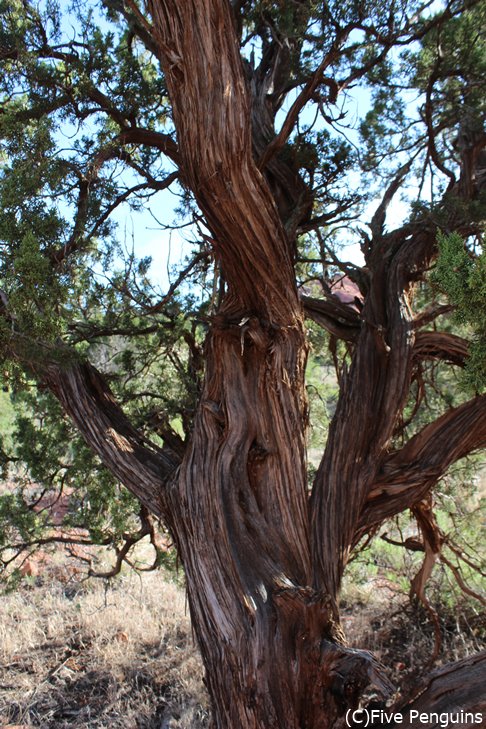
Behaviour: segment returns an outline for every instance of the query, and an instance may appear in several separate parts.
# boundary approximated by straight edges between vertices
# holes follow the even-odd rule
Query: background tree
[[[385,697],[392,691],[385,674],[368,653],[347,649],[339,619],[339,594],[344,572],[355,547],[387,518],[411,508],[420,524],[426,558],[435,559],[442,538],[431,509],[431,492],[452,463],[486,445],[486,396],[479,393],[484,381],[483,280],[484,162],[484,2],[452,2],[435,15],[418,3],[228,2],[224,0],[149,0],[146,10],[131,0],[105,0],[104,4],[61,9],[55,4],[1,3],[1,134],[2,348],[9,387],[39,386],[38,415],[57,419],[56,435],[39,444],[26,422],[18,431],[33,479],[76,486],[81,472],[89,474],[90,506],[78,510],[82,524],[102,543],[97,504],[111,503],[109,540],[117,545],[118,557],[159,518],[168,526],[185,569],[192,618],[206,668],[216,727],[337,727],[370,687]],[[167,292],[158,295],[148,279],[148,262],[125,255],[112,217],[119,206],[149,207],[160,217],[161,193],[170,187],[180,194],[180,213],[196,230],[195,253]],[[317,471],[309,486],[306,455],[308,415],[305,369],[309,346],[305,316],[327,331],[339,376],[339,396]],[[462,368],[468,359],[469,342],[442,324],[453,305],[476,333],[469,382],[477,389],[459,404],[422,421],[427,366],[431,361]],[[420,696],[421,705],[435,706],[446,685],[451,706],[480,709],[484,655],[439,676]],[[451,293],[452,305],[436,300],[425,308],[417,290],[437,255],[439,236],[444,250],[434,285]],[[404,224],[388,229],[385,218],[394,196],[417,178],[408,195],[413,204]],[[141,528],[125,529],[132,501],[107,499],[117,481],[141,503]],[[365,265],[341,261],[338,245],[359,238]],[[338,271],[356,285],[354,301],[345,303],[331,288]],[[3,514],[21,513],[22,497],[7,495]],[[62,421],[47,400],[47,391],[74,425]],[[365,203],[380,192],[382,198],[370,220]],[[89,452],[72,441],[72,425],[84,436]],[[25,536],[42,525],[36,515],[25,524]],[[187,293],[192,280],[203,282],[193,298]],[[112,474],[100,476],[99,462]]]

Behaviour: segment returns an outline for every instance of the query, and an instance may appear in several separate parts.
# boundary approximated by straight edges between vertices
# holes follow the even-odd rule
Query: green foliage
[[[23,540],[33,539],[36,535],[35,530],[29,534],[29,528],[40,521],[49,522],[50,516],[47,509],[42,520],[35,510],[26,508],[27,504],[35,504],[36,497],[43,493],[69,493],[82,482],[83,486],[69,501],[69,511],[64,521],[65,527],[81,527],[89,531],[95,543],[104,540],[104,527],[115,537],[119,538],[137,510],[135,500],[126,492],[120,494],[118,486],[91,451],[75,433],[72,425],[63,417],[58,404],[52,396],[33,389],[18,392],[13,399],[15,417],[13,435],[12,462],[14,466],[11,473],[12,483],[17,484],[19,491],[15,495],[7,494],[4,501],[8,508],[3,514],[5,520],[12,514],[14,506],[24,509],[29,516],[24,530],[19,534]],[[17,525],[16,517],[11,516],[11,525]]]
[[[67,504],[62,517],[62,530],[67,533],[81,533],[93,543],[120,549],[126,539],[138,540],[140,507],[136,499],[117,482],[83,441],[72,424],[64,417],[56,399],[27,380],[22,388],[12,391],[9,420],[10,439],[5,437],[3,451],[3,469],[8,481],[7,491],[1,495],[0,532],[4,535],[0,547],[0,558],[7,563],[11,555],[9,545],[32,544],[49,535],[59,526],[48,505],[60,501]],[[95,337],[93,342],[81,341],[85,354],[109,375],[112,387],[136,426],[156,441],[182,442],[185,427],[190,427],[196,394],[194,377],[190,377],[187,353],[179,340],[186,331],[184,322],[175,320],[170,326],[170,332],[163,324],[147,337]],[[156,550],[156,562],[168,566],[173,558],[166,554],[166,550]],[[98,330],[102,332],[114,310],[107,304]],[[92,320],[86,322],[80,333],[88,337],[97,331]],[[123,325],[123,315],[119,313],[110,323],[112,327]],[[136,332],[137,323],[131,316],[129,328]],[[180,435],[174,428],[174,419],[182,425]],[[45,505],[41,510],[37,504],[41,498]],[[95,311],[91,308],[91,316],[96,319]]]
[[[465,12],[446,23],[442,23],[426,35],[420,52],[407,55],[407,60],[413,64],[414,72],[413,81],[417,88],[426,91],[432,73],[437,76],[438,82],[435,86],[432,102],[437,113],[437,123],[450,125],[452,118],[456,124],[472,121],[473,126],[481,129],[486,111],[486,30],[486,5],[482,2],[478,2]]]
[[[442,18],[425,33],[420,43],[397,49],[372,67],[367,75],[368,91],[371,96],[371,104],[360,125],[360,132],[368,184],[377,188],[388,181],[403,163],[412,162],[420,193],[416,200],[416,187],[407,196],[412,204],[414,218],[430,215],[431,210],[445,226],[452,210],[439,210],[434,202],[441,199],[449,181],[460,176],[465,151],[477,143],[484,131],[486,88],[486,4],[481,0],[445,22]],[[448,201],[455,210],[462,205],[465,221],[483,221],[485,213],[484,196],[466,203],[453,194]]]
[[[309,340],[312,348],[309,357],[306,374],[307,390],[309,401],[310,417],[309,450],[308,454],[312,477],[318,464],[327,439],[328,428],[336,407],[337,399],[339,390],[334,369],[328,349],[328,341],[322,342],[322,330],[316,325],[311,322],[308,331]]]
[[[394,88],[388,88],[384,79],[388,80],[390,68],[383,68],[383,79],[376,68],[370,82],[373,89],[372,93],[371,106],[360,126],[360,134],[366,150],[365,168],[374,172],[387,155],[392,155],[403,148],[406,144],[410,143],[410,136],[407,132],[406,105],[404,98]]]
[[[41,525],[41,521],[36,513],[25,508],[25,503],[20,492],[15,493],[8,493],[0,495],[0,517],[1,535],[0,548],[11,544],[17,534],[22,539],[29,541],[42,533]]]
[[[431,280],[446,294],[455,308],[454,317],[458,324],[469,326],[472,330],[470,354],[465,372],[465,382],[474,392],[482,392],[486,386],[486,251],[482,250],[475,255],[468,249],[460,235],[453,233],[449,235],[439,234],[438,242],[440,254]]]

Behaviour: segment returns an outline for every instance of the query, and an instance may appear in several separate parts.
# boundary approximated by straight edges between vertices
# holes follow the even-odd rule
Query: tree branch
[[[418,433],[399,450],[390,454],[383,463],[378,477],[372,485],[362,512],[354,543],[358,541],[362,535],[386,519],[411,507],[426,496],[453,463],[481,448],[486,447],[486,394],[475,398],[456,408],[449,411]]]
[[[53,266],[57,267],[72,254],[85,247],[98,232],[101,226],[105,223],[116,208],[126,201],[134,194],[143,190],[163,191],[179,178],[178,172],[173,172],[162,180],[157,180],[148,175],[144,175],[143,170],[136,169],[140,174],[146,176],[148,181],[133,186],[117,196],[105,209],[94,222],[89,231],[85,232],[89,206],[89,197],[92,186],[97,183],[99,170],[103,163],[111,159],[122,158],[130,165],[130,161],[117,148],[110,145],[108,150],[101,150],[96,157],[85,176],[80,173],[79,191],[74,225],[71,234],[65,244],[56,248],[49,249],[47,254]]]
[[[306,317],[311,319],[335,336],[340,339],[350,342],[356,341],[358,335],[361,327],[361,322],[358,314],[354,309],[338,300],[337,296],[331,296],[326,299],[319,299],[308,296],[301,296],[301,300],[304,306],[304,310]]]
[[[66,348],[54,348],[38,342],[33,342],[17,334],[12,337],[10,345],[13,356],[32,371],[37,379],[47,387],[59,401],[64,411],[72,420],[88,444],[114,476],[122,483],[156,516],[163,517],[163,488],[179,465],[180,459],[167,445],[161,448],[147,439],[134,428],[116,401],[101,373],[88,363],[79,361],[75,352]]]
[[[209,253],[208,251],[199,251],[190,261],[185,268],[181,270],[176,279],[168,288],[167,292],[158,303],[151,306],[144,307],[146,313],[153,314],[161,311],[172,297],[182,283],[196,266],[201,261],[208,257]]]
[[[468,356],[469,352],[469,342],[461,337],[447,332],[431,331],[420,331],[416,333],[413,355],[414,359],[433,359],[445,361],[458,366],[463,367]]]
[[[159,448],[137,432],[116,402],[103,377],[96,369],[87,363],[71,365],[67,368],[53,363],[48,366],[43,374],[42,379],[60,402],[64,410],[71,418],[89,445],[98,455],[106,467],[156,516],[163,516],[162,504],[162,491],[164,484],[174,472],[179,462],[179,458],[169,447]]]
[[[366,499],[384,454],[388,450],[399,416],[406,404],[413,373],[412,357],[414,337],[409,285],[412,258],[421,271],[430,251],[431,242],[423,230],[418,235],[384,241],[388,236],[379,239],[370,256],[370,275],[367,279],[368,289],[361,315],[362,324],[355,344],[351,367],[342,379],[339,400],[330,428],[325,451],[314,481],[310,503],[316,580],[332,593],[337,591]],[[349,423],[353,424],[353,438],[349,438]]]
[[[454,307],[450,304],[439,304],[435,303],[418,313],[414,318],[414,327],[418,329],[433,322],[440,316],[450,313]]]
[[[460,661],[445,666],[431,674],[418,689],[414,689],[415,697],[405,705],[394,706],[389,709],[393,716],[398,712],[403,715],[403,722],[390,724],[390,729],[397,729],[401,727],[413,727],[415,723],[410,716],[413,709],[415,719],[422,711],[431,717],[431,721],[426,724],[431,729],[438,729],[442,724],[438,721],[434,721],[433,716],[437,717],[450,716],[468,712],[470,716],[459,723],[464,729],[468,729],[478,725],[472,712],[486,712],[486,700],[484,689],[486,682],[486,650]]]
[[[292,105],[277,136],[270,143],[258,163],[259,170],[263,170],[271,159],[287,142],[299,118],[301,111],[313,95],[320,83],[324,82],[323,72],[337,57],[341,43],[344,42],[351,31],[351,27],[347,27],[338,34],[332,47],[321,62],[309,81],[306,84]]]
[[[175,141],[170,135],[152,130],[139,127],[132,127],[123,129],[117,137],[122,145],[131,144],[140,144],[158,149],[171,159],[178,166],[180,162],[180,157],[178,147]]]
[[[154,41],[153,34],[153,28],[138,7],[134,0],[103,0],[103,4],[107,7],[121,14],[126,21],[132,33],[140,39],[148,51],[160,60],[160,50]]]
[[[369,225],[373,238],[378,238],[383,232],[387,210],[395,195],[401,186],[412,165],[414,158],[412,158],[400,168],[387,188],[379,205],[375,212]]]

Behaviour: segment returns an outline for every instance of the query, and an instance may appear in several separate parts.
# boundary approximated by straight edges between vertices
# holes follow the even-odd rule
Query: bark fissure
[[[486,682],[486,650],[456,663],[447,665],[431,674],[420,688],[415,691],[415,697],[404,705],[399,705],[396,710],[404,717],[402,722],[391,725],[395,729],[399,726],[411,727],[419,714],[423,712],[432,717],[427,725],[432,729],[438,729],[441,725],[440,717],[446,715],[453,721],[465,729],[469,729],[481,725],[482,719],[486,710],[486,700],[484,689]]]
[[[163,65],[173,105],[183,179],[192,191],[212,231],[215,243],[215,253],[220,262],[229,290],[225,309],[243,315],[253,312],[275,324],[295,325],[300,317],[293,272],[290,247],[274,201],[267,186],[252,157],[252,150],[249,98],[230,8],[224,0],[191,2],[187,0],[181,3],[167,1],[149,2],[157,39],[163,52]],[[257,268],[261,285],[257,291],[254,286],[254,273]],[[205,74],[193,74],[192,69],[201,65],[205,68]]]
[[[375,480],[381,460],[389,445],[398,415],[402,410],[408,394],[412,373],[412,355],[415,337],[412,314],[408,299],[408,267],[405,263],[410,253],[406,243],[394,251],[378,246],[374,256],[369,294],[361,313],[362,325],[356,344],[351,366],[342,384],[336,415],[331,424],[325,451],[314,482],[311,502],[312,524],[312,543],[318,567],[315,579],[336,595],[360,514],[371,483]],[[353,421],[357,426],[350,440],[349,425]],[[346,484],[345,491],[340,484]]]
[[[341,577],[371,490],[379,479],[398,419],[404,408],[418,357],[444,356],[446,346],[454,345],[459,360],[459,342],[427,341],[417,333],[408,293],[419,269],[426,268],[435,247],[435,230],[405,228],[389,237],[377,229],[369,251],[370,281],[363,309],[359,314],[335,302],[304,300],[308,315],[353,346],[352,365],[343,379],[339,403],[309,505],[306,480],[305,439],[307,420],[304,373],[307,352],[301,303],[298,298],[293,267],[293,221],[289,207],[296,202],[295,221],[305,219],[310,203],[297,183],[289,199],[281,194],[293,173],[274,156],[263,176],[252,157],[262,155],[274,136],[272,115],[279,101],[264,92],[273,69],[285,67],[285,58],[269,60],[268,75],[244,74],[230,4],[222,0],[148,0],[174,114],[181,179],[191,189],[211,231],[213,248],[228,288],[207,336],[205,381],[191,439],[177,478],[167,491],[169,520],[186,570],[190,607],[204,660],[217,729],[232,727],[328,729],[347,708],[356,704],[373,671],[363,669],[366,660],[342,646],[336,606]],[[348,436],[350,421],[357,425],[351,441]],[[354,690],[348,682],[351,673],[358,679]],[[254,133],[258,124],[263,130],[259,140]],[[269,668],[278,663],[278,674]]]
[[[305,417],[303,374],[306,347],[296,339],[303,334],[296,329],[261,331],[256,343],[248,335],[243,347],[232,331],[215,325],[207,343],[207,377],[189,451],[182,466],[171,510],[177,523],[178,541],[187,574],[191,608],[206,664],[211,667],[211,694],[217,699],[216,726],[305,726],[304,716],[314,715],[312,727],[328,726],[317,714],[320,704],[314,696],[314,710],[303,701],[302,686],[307,670],[324,676],[326,663],[319,648],[324,635],[337,639],[333,602],[328,595],[315,593],[309,586],[311,574],[304,453]],[[268,668],[277,661],[280,667],[278,677]],[[301,360],[295,360],[295,352],[301,352]]]
[[[384,520],[412,506],[426,496],[453,463],[478,449],[486,447],[486,396],[482,395],[475,398],[456,408],[449,411],[425,427],[398,451],[390,453],[383,461],[376,479],[370,487],[359,521],[354,541],[356,541],[371,528]]]
[[[338,640],[332,596],[312,590],[306,483],[305,438],[307,419],[304,373],[307,352],[301,306],[297,294],[291,258],[291,248],[271,194],[251,155],[251,133],[248,92],[227,2],[186,2],[153,1],[150,5],[156,32],[165,56],[164,67],[173,105],[184,179],[192,189],[210,227],[228,291],[213,322],[206,345],[205,384],[188,451],[183,462],[177,486],[172,489],[171,522],[186,571],[191,609],[206,667],[217,727],[329,727],[339,708],[333,701],[324,715],[321,709],[325,670],[333,650],[321,651],[321,642],[327,635],[330,645]],[[302,687],[307,677],[313,682],[321,675],[321,696],[316,689],[310,706],[303,702]],[[204,63],[206,74],[196,79],[189,69]],[[184,29],[198,27],[197,42]],[[269,667],[279,663],[278,677]]]

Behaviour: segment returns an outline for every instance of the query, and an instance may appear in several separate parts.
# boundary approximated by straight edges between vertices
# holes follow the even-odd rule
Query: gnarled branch
[[[421,331],[416,333],[413,355],[414,358],[419,360],[428,359],[442,360],[458,366],[463,367],[469,353],[469,342],[461,337],[447,332],[431,331]]]
[[[87,443],[116,478],[138,498],[149,511],[159,517],[163,517],[163,490],[181,460],[167,445],[161,448],[140,434],[132,425],[116,401],[102,374],[87,362],[81,362],[73,351],[30,342],[19,335],[13,335],[11,342],[12,355],[30,369],[38,381],[48,388],[59,401],[64,411],[72,420]]]
[[[358,313],[351,307],[339,301],[337,297],[331,296],[327,299],[318,299],[308,296],[302,296],[301,300],[304,305],[304,311],[306,316],[314,321],[338,338],[350,342],[355,341],[359,333],[361,322]]]
[[[439,717],[446,715],[450,718],[459,714],[460,720],[456,723],[465,729],[470,729],[482,725],[481,712],[486,711],[486,697],[484,691],[484,687],[486,683],[486,650],[457,662],[447,665],[431,674],[419,689],[415,691],[415,697],[404,706],[400,705],[390,709],[393,714],[400,713],[403,718],[403,722],[390,724],[391,729],[416,726],[417,717],[423,712],[430,716],[430,721],[426,724],[429,729],[439,729],[442,725]],[[474,713],[479,714],[479,720],[475,717]]]
[[[355,540],[355,544],[363,534],[386,519],[411,507],[425,496],[453,463],[480,448],[486,447],[486,395],[477,397],[454,409],[450,410],[435,421],[431,423],[406,443],[403,448],[390,454],[383,463],[379,476],[372,485],[362,512]]]

